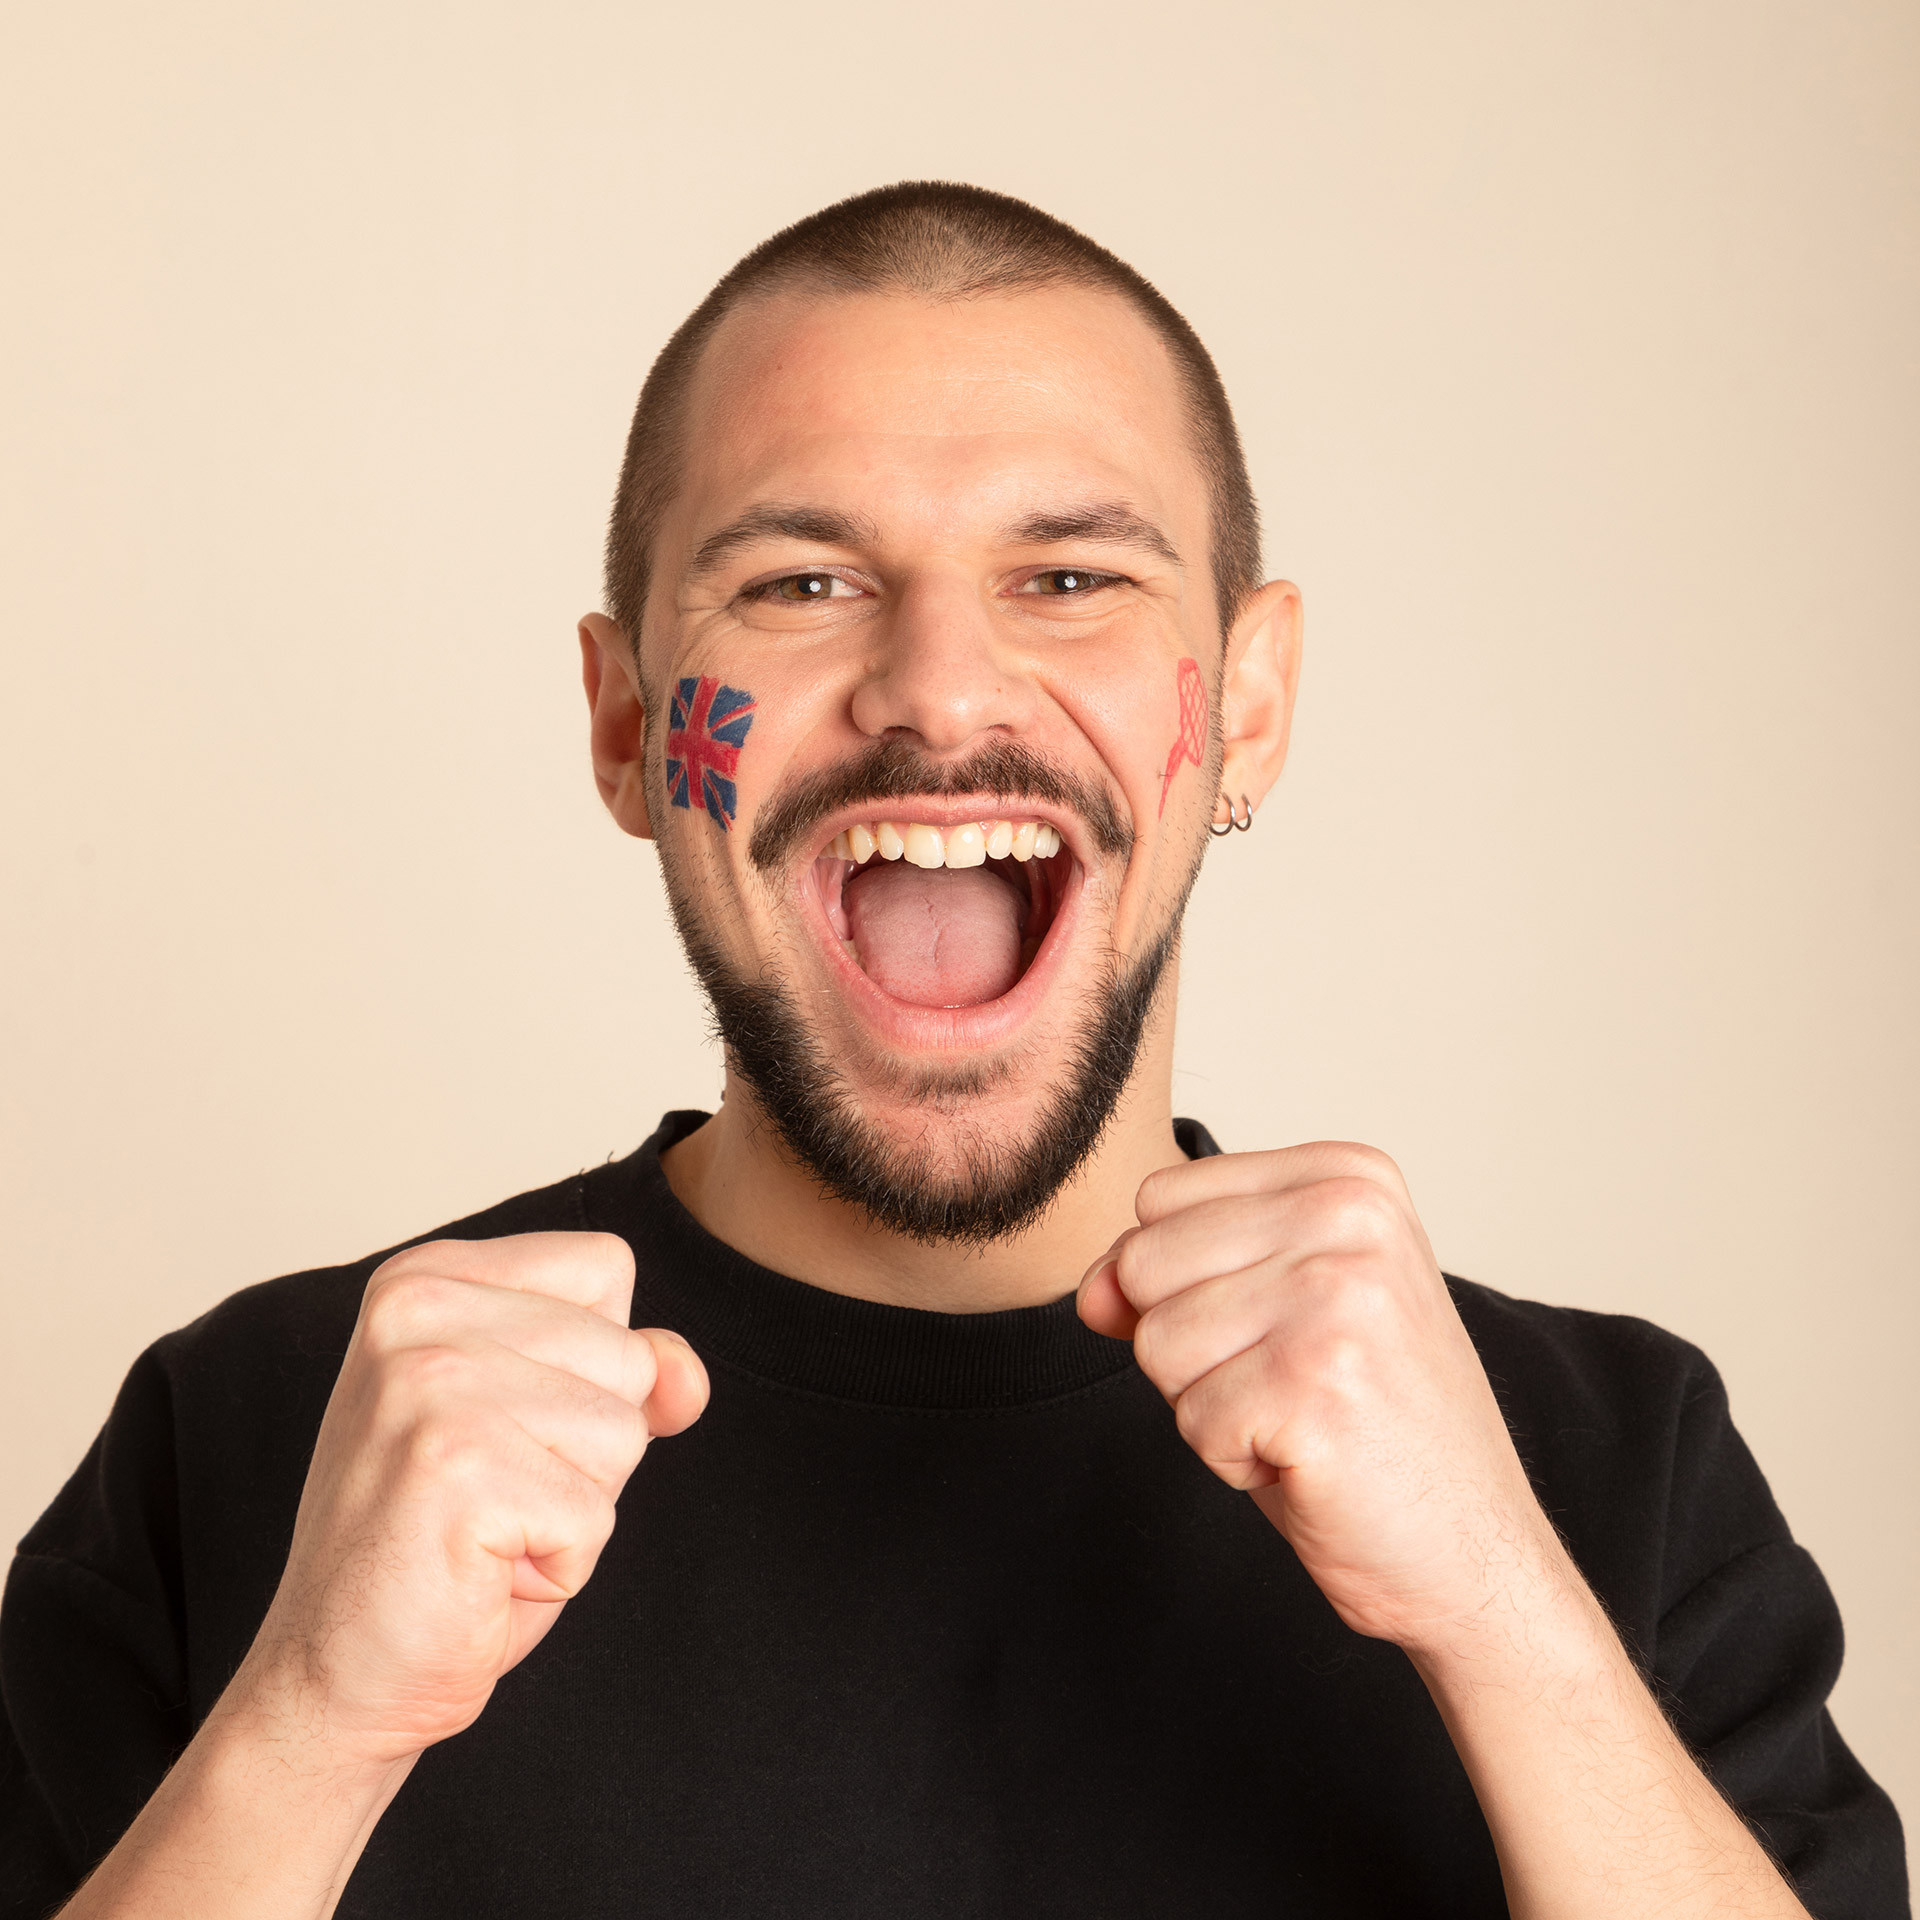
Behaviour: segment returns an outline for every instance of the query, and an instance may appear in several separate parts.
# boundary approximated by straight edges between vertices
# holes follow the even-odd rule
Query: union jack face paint
[[[666,779],[670,803],[689,810],[698,802],[723,831],[730,831],[737,812],[735,770],[758,704],[750,692],[721,684],[714,676],[681,677],[672,698],[667,742]]]

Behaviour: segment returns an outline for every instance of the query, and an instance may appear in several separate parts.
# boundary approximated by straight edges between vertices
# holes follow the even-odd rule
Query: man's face
[[[1174,364],[1144,322],[1112,295],[1065,289],[934,305],[902,297],[782,297],[735,312],[707,348],[690,397],[682,486],[658,536],[639,667],[647,702],[646,805],[681,930],[712,994],[733,1060],[804,1161],[884,1222],[933,1237],[1004,1231],[1030,1216],[1094,1143],[1132,1066],[1213,809],[1222,636],[1212,587],[1208,497]]]

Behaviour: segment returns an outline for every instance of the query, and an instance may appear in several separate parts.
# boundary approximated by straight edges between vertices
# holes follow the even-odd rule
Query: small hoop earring
[[[1231,833],[1248,831],[1253,823],[1253,813],[1247,797],[1243,794],[1239,799],[1240,814],[1236,814],[1233,801],[1229,798],[1227,802],[1227,821],[1223,824],[1209,822],[1208,833],[1214,837],[1225,837]]]

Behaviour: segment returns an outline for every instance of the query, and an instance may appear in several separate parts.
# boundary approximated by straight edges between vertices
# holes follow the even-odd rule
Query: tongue
[[[904,862],[874,862],[848,881],[843,902],[861,966],[883,990],[910,1004],[935,1007],[972,1006],[1001,996],[1018,979],[1025,904],[1014,888],[988,868],[922,870]]]

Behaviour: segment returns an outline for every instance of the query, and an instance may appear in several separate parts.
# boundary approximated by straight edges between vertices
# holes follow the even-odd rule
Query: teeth
[[[924,869],[936,869],[944,865],[944,847],[940,830],[931,826],[916,823],[908,825],[904,837],[904,854],[908,862]]]
[[[1063,845],[1059,831],[1049,824],[1029,820],[1019,824],[1006,820],[964,823],[945,830],[929,824],[882,821],[871,825],[857,824],[837,834],[822,856],[848,861],[857,866],[866,864],[876,854],[889,861],[903,858],[922,869],[978,867],[990,859],[1051,859]]]
[[[987,858],[986,837],[979,825],[965,824],[949,830],[945,836],[945,863],[950,868],[970,868],[984,864]]]

